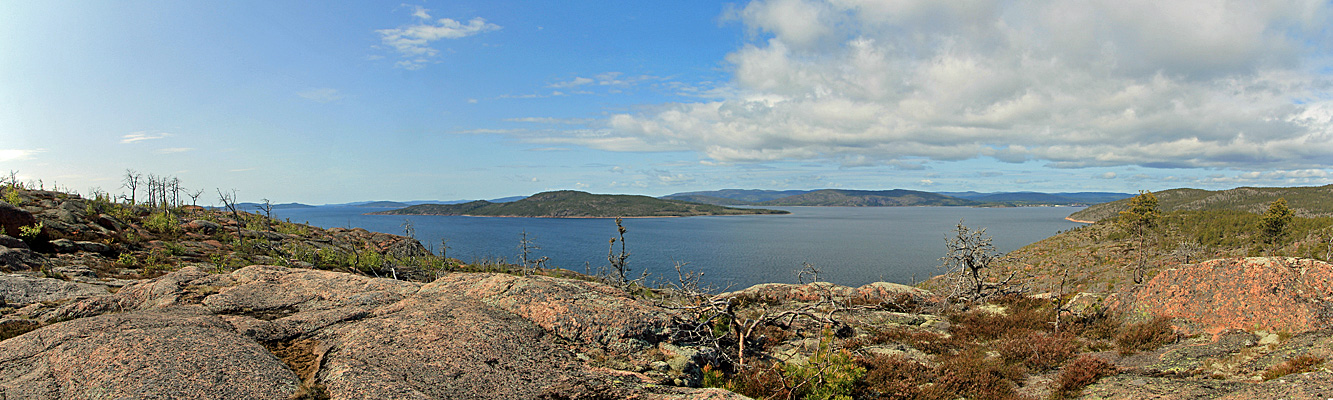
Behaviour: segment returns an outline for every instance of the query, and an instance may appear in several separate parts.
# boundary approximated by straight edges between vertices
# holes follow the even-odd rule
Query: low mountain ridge
[[[485,216],[574,218],[651,217],[723,215],[784,214],[789,212],[776,210],[731,208],[714,205],[653,198],[648,196],[595,194],[577,191],[555,191],[539,193],[524,199],[506,203],[495,203],[482,200],[453,205],[425,204],[392,210],[369,213],[373,215],[452,215]]]
[[[1285,198],[1290,208],[1300,217],[1310,217],[1333,216],[1333,184],[1316,187],[1243,187],[1218,191],[1184,188],[1167,190],[1154,193],[1162,212],[1187,211],[1233,210],[1254,213],[1263,213],[1271,203],[1279,198]],[[1118,216],[1119,212],[1128,209],[1129,199],[1123,199],[1112,202],[1095,205],[1071,214],[1069,218],[1082,221],[1097,221]]]
[[[857,190],[826,189],[759,203],[764,206],[854,206],[858,207],[869,206],[975,206],[983,203],[933,193],[901,189],[879,191]]]

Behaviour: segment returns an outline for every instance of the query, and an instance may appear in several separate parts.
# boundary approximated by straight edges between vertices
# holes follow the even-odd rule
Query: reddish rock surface
[[[497,399],[562,398],[736,399],[745,398],[728,392],[654,385],[640,374],[595,367],[577,353],[589,348],[628,352],[645,350],[660,341],[672,315],[627,296],[624,292],[603,284],[543,277],[521,277],[499,274],[453,274],[430,285],[334,272],[253,265],[228,274],[210,274],[192,267],[126,286],[116,293],[78,299],[33,317],[50,324],[0,343],[0,398],[214,398],[218,399],[287,398],[299,393],[325,394],[334,399]]]
[[[1157,316],[1189,320],[1178,327],[1186,333],[1205,333],[1214,334],[1230,329],[1261,330],[1276,332],[1298,333],[1333,326],[1333,266],[1319,261],[1289,258],[1246,258],[1242,259],[1221,259],[1165,270],[1130,294],[1111,301],[1113,307],[1120,307],[1136,317]]]

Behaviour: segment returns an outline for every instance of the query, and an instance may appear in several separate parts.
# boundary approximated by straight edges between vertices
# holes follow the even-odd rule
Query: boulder
[[[205,220],[193,220],[180,226],[187,231],[193,232],[197,232],[205,234],[212,234],[221,229],[222,226],[213,222]]]
[[[77,250],[79,251],[99,253],[106,253],[111,251],[111,247],[107,244],[89,241],[79,241],[74,243]]]
[[[6,235],[0,235],[0,247],[4,247],[16,249],[30,249],[28,244],[19,239]]]
[[[114,217],[106,214],[99,214],[95,220],[98,225],[110,230],[114,231],[118,231],[123,230],[124,224]]]
[[[20,227],[30,226],[37,223],[36,218],[29,212],[25,210],[9,204],[0,200],[0,233],[10,236],[16,237],[20,237]]]
[[[72,253],[77,251],[78,249],[77,245],[72,241],[68,239],[58,239],[50,241],[50,244],[53,250],[58,253]]]
[[[17,271],[32,270],[40,268],[47,258],[28,249],[10,248],[0,248],[0,271]]]
[[[614,353],[627,353],[641,350],[660,341],[667,334],[674,315],[636,300],[621,290],[601,283],[562,279],[540,276],[521,277],[502,274],[478,274],[458,273],[445,276],[420,288],[422,293],[447,293],[471,298],[519,316],[562,338],[586,345],[603,348]]]
[[[1237,259],[1220,259],[1164,270],[1130,294],[1108,299],[1109,306],[1125,312],[1132,320],[1157,316],[1182,319],[1189,322],[1176,325],[1186,334],[1203,333],[1215,334],[1231,329],[1282,331],[1295,334],[1333,326],[1333,265],[1315,260],[1278,257],[1269,258],[1258,257]]]

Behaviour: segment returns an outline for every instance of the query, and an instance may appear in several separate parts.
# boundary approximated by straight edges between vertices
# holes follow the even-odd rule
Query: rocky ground
[[[584,277],[484,272],[433,256],[412,238],[355,230],[318,228],[261,219],[254,215],[184,208],[171,212],[106,205],[55,192],[24,191],[20,205],[0,204],[0,399],[109,398],[421,398],[518,398],[581,399],[638,398],[746,398],[721,387],[760,397],[820,398],[840,394],[858,398],[986,398],[1187,399],[1333,398],[1333,374],[1323,362],[1333,355],[1333,265],[1305,259],[1275,258],[1221,259],[1163,269],[1142,285],[1113,292],[1045,293],[981,304],[954,303],[926,290],[886,282],[851,288],[826,283],[761,285],[726,294],[699,293],[685,277],[674,289],[623,288]],[[1111,365],[1071,392],[1058,389],[1083,356]],[[1167,327],[1140,347],[1133,336],[1155,323]]]

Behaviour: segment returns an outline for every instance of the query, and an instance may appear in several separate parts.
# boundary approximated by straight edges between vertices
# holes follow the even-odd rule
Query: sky
[[[1333,4],[1327,1],[1101,0],[1076,1],[800,0],[619,2],[567,1],[333,2],[268,0],[215,2],[155,1],[0,1],[0,171],[49,188],[120,193],[125,171],[177,177],[188,190],[235,191],[240,200],[322,204],[358,201],[486,199],[558,190],[655,195],[726,188],[1077,192],[1333,184]]]

